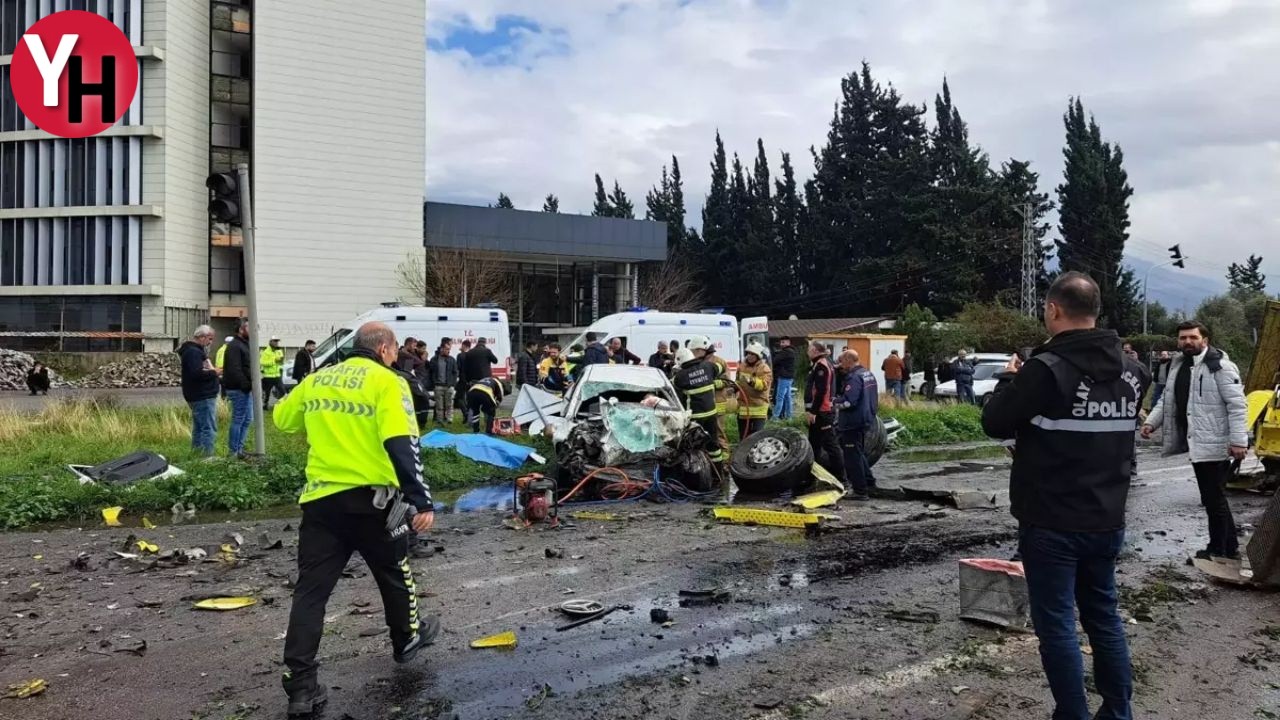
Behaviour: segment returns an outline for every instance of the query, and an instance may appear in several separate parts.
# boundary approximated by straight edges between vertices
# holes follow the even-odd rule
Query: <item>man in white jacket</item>
[[[1164,424],[1163,448],[1165,456],[1189,453],[1209,526],[1209,543],[1207,548],[1196,553],[1197,558],[1222,558],[1235,559],[1239,557],[1235,523],[1224,491],[1233,459],[1242,459],[1247,451],[1247,415],[1245,394],[1238,369],[1222,350],[1210,346],[1208,328],[1197,322],[1185,322],[1178,327],[1179,354],[1172,359],[1168,372],[1168,386],[1142,428],[1143,437],[1148,438]]]

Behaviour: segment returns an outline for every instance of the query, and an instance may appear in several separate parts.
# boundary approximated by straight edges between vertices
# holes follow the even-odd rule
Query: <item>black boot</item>
[[[440,622],[438,617],[430,616],[421,619],[419,633],[404,648],[394,651],[393,658],[396,663],[401,664],[411,662],[422,648],[432,645],[438,636],[440,629]]]
[[[308,716],[313,714],[323,707],[327,700],[328,691],[326,686],[319,683],[315,675],[305,678],[294,679],[286,675],[282,683],[288,698],[287,716],[292,717]]]

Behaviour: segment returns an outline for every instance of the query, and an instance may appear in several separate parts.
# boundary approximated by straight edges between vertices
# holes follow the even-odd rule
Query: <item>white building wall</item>
[[[329,328],[400,294],[395,282],[395,268],[410,252],[422,252],[425,107],[425,3],[421,0],[381,0],[354,5],[347,0],[277,0],[254,4],[254,204],[258,303],[263,334],[279,334],[287,346],[326,335]]]

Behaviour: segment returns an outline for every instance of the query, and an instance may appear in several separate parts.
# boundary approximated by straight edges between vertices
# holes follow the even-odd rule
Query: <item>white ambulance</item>
[[[509,383],[514,373],[514,357],[512,353],[507,312],[497,308],[447,308],[404,306],[394,303],[389,303],[364,313],[344,324],[326,339],[318,344],[315,354],[317,368],[340,361],[352,350],[355,331],[365,322],[378,321],[390,326],[401,344],[408,336],[424,341],[428,348],[428,357],[433,355],[442,338],[448,337],[453,340],[455,358],[462,340],[470,340],[473,344],[482,336],[500,363],[493,368],[493,376]],[[292,359],[285,363],[283,381],[287,388],[296,384],[292,377]]]
[[[716,354],[725,360],[731,372],[735,372],[742,356],[744,336],[739,334],[739,323],[735,317],[715,312],[691,313],[678,313],[654,311],[643,308],[634,309],[601,318],[590,325],[587,330],[569,345],[587,346],[586,333],[593,332],[599,341],[607,345],[614,338],[619,338],[624,346],[644,362],[656,351],[659,341],[670,344],[673,340],[683,347],[694,335],[708,336],[716,349]],[[763,331],[758,329],[754,331],[767,347],[767,318],[753,318],[757,325],[763,320]]]

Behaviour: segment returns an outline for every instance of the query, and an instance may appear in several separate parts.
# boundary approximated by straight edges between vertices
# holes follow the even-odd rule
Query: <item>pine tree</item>
[[[711,165],[711,182],[702,212],[701,252],[698,259],[698,269],[702,283],[706,289],[706,300],[712,303],[721,303],[728,296],[724,289],[731,287],[719,270],[721,263],[725,262],[733,250],[731,231],[732,215],[728,182],[728,169],[725,149],[720,134],[716,132],[715,149]]]
[[[504,193],[500,193],[495,207],[502,209],[514,209],[514,205],[510,198]]]
[[[1230,286],[1233,290],[1246,290],[1266,293],[1266,276],[1261,271],[1262,257],[1251,254],[1244,264],[1231,263],[1228,269],[1228,278]]]
[[[882,87],[872,78],[869,64],[864,62],[860,70],[841,80],[842,96],[831,122],[826,145],[814,154],[815,174],[809,207],[810,251],[804,284],[823,296],[797,311],[813,315],[875,313],[926,297],[929,285],[926,265],[931,259],[926,233],[931,208],[930,189],[933,174],[929,163],[928,135],[922,119],[923,108],[905,104],[893,85]]]
[[[542,209],[543,212],[552,213],[559,213],[559,199],[553,194],[548,194],[545,199]]]
[[[794,171],[789,153],[782,153],[781,180],[775,181],[774,215],[775,219],[774,234],[779,250],[776,281],[782,292],[776,294],[802,294],[805,289],[800,279],[802,263],[802,241],[806,210],[799,196]]]
[[[597,173],[594,178],[596,187],[594,204],[592,215],[599,217],[612,217],[613,208],[610,204],[601,176]]]
[[[1127,308],[1135,303],[1136,283],[1124,281],[1121,265],[1129,228],[1128,201],[1133,192],[1123,166],[1123,154],[1120,148],[1102,140],[1100,128],[1091,116],[1087,121],[1081,101],[1077,97],[1070,102],[1064,118],[1066,133],[1064,182],[1058,186],[1060,240],[1057,244],[1060,269],[1087,272],[1098,282],[1102,292],[1102,322],[1125,335],[1133,329]]]
[[[685,217],[686,213],[683,201],[682,181],[679,172],[678,159],[672,156],[672,170],[668,174],[668,168],[663,165],[660,183],[649,191],[646,197],[646,219],[667,223],[667,250],[669,258],[682,256],[691,251],[689,232],[685,225]]]
[[[613,192],[607,197],[612,211],[611,217],[629,219],[634,219],[634,206],[620,186],[616,179]]]

